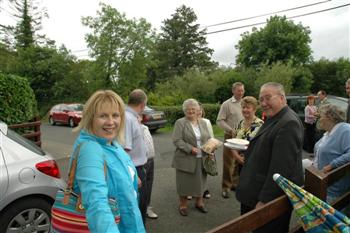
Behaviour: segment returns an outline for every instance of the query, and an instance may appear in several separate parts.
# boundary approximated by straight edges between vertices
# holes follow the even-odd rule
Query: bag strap
[[[78,146],[74,152],[72,157],[73,157],[70,167],[68,175],[67,186],[64,192],[63,204],[68,204],[69,202],[69,197],[71,193],[73,190],[73,185],[76,171],[77,161],[77,156],[79,155],[82,144],[82,143],[78,145]]]
[[[63,203],[63,204],[67,205],[69,202],[70,196],[73,192],[73,186],[75,178],[77,162],[81,147],[83,143],[82,143],[80,144],[79,144],[73,154],[72,163],[71,163],[68,175],[67,187],[64,192]],[[81,195],[80,193],[77,197],[76,210],[82,212],[83,210],[83,208],[81,202]],[[106,179],[107,177],[107,167],[105,159],[104,161],[104,173]]]

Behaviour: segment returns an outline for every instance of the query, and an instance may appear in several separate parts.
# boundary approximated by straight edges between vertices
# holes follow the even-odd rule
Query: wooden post
[[[327,174],[324,173],[313,166],[312,166],[305,168],[305,190],[313,194],[322,200],[326,201],[327,193],[327,189],[328,179]]]

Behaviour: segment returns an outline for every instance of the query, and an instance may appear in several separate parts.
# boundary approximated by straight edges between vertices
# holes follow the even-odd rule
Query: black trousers
[[[141,182],[141,186],[138,190],[139,194],[139,207],[142,217],[144,225],[145,225],[146,221],[147,202],[147,187],[146,172],[145,165],[141,165],[143,166],[138,166],[136,167],[137,173],[138,176],[142,183]]]
[[[288,233],[289,231],[289,225],[292,212],[292,210],[291,208],[288,212],[277,218],[268,223],[261,227],[253,231],[253,233]],[[254,207],[251,207],[241,204],[241,215],[242,215],[254,209]]]
[[[152,190],[154,177],[154,160],[153,158],[149,158],[145,166],[146,170],[146,174],[147,190],[147,196],[146,200],[147,206],[149,206],[151,201]]]
[[[313,153],[316,137],[316,124],[311,124],[305,123],[305,127],[304,142],[304,149],[309,153]]]

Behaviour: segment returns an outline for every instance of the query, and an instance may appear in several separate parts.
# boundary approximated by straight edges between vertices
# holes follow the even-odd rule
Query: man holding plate
[[[267,117],[266,120],[257,133],[251,140],[247,149],[244,154],[245,158],[236,192],[236,199],[241,202],[241,215],[256,208],[260,208],[266,203],[282,195],[282,191],[273,180],[273,174],[278,173],[290,180],[298,185],[303,185],[302,155],[303,135],[303,127],[302,123],[294,111],[287,106],[284,88],[280,83],[270,82],[263,85],[260,90],[259,99],[260,104]],[[288,232],[291,212],[290,211],[253,232],[260,232],[279,233]]]

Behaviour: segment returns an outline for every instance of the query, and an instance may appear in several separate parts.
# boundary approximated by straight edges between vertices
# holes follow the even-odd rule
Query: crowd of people
[[[217,117],[217,125],[225,131],[224,140],[234,138],[249,140],[249,145],[246,150],[241,150],[223,147],[223,157],[222,180],[222,198],[230,198],[231,191],[235,192],[236,199],[240,202],[242,215],[261,206],[281,195],[282,191],[272,179],[274,173],[278,173],[298,185],[302,185],[304,180],[302,158],[303,146],[309,152],[314,152],[315,156],[311,164],[325,173],[350,162],[350,108],[345,112],[327,101],[327,94],[323,91],[318,92],[319,106],[315,106],[315,95],[308,96],[305,108],[305,136],[303,124],[295,112],[288,107],[284,88],[280,83],[269,82],[261,86],[258,100],[251,96],[244,96],[245,91],[243,83],[237,82],[232,85],[232,96],[222,104]],[[144,91],[137,89],[130,93],[126,107],[116,92],[105,90],[97,91],[89,98],[84,107],[82,120],[76,129],[80,133],[74,144],[73,150],[79,149],[74,189],[75,193],[80,193],[90,232],[146,232],[146,218],[157,218],[150,205],[154,172],[154,160],[155,150],[152,137],[148,129],[139,119],[147,103],[147,96]],[[209,140],[215,137],[210,120],[204,118],[204,108],[196,99],[186,99],[182,105],[184,116],[176,121],[173,129],[172,140],[176,148],[172,163],[176,176],[176,191],[179,199],[178,208],[179,214],[185,217],[189,215],[188,204],[189,197],[195,198],[195,208],[202,214],[208,213],[204,200],[210,197],[204,161],[210,154],[201,149]],[[291,210],[253,232],[288,232]],[[350,176],[348,175],[332,185],[327,190],[327,202],[331,203],[350,189]],[[116,200],[120,210],[120,222],[116,223],[108,202],[109,197]],[[264,121],[255,114],[259,104],[264,114]],[[350,78],[346,83],[346,93],[350,96]],[[317,133],[322,133],[321,137],[317,139]]]

